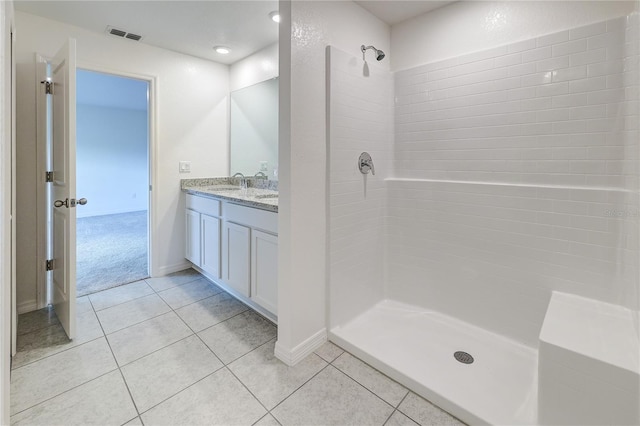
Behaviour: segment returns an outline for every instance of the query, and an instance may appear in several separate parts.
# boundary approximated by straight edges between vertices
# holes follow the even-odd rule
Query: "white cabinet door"
[[[277,312],[277,302],[278,290],[277,273],[278,237],[274,235],[252,229],[251,236],[251,298],[257,303],[275,315]]]
[[[220,277],[220,229],[221,219],[203,214],[200,215],[201,239],[201,268],[208,273],[214,278],[219,279]]]
[[[200,213],[192,210],[186,209],[186,253],[185,258],[197,266],[201,266],[201,249],[200,242],[201,244],[200,223]]]
[[[223,280],[231,287],[245,297],[249,297],[250,285],[250,228],[230,222],[224,222],[223,241]]]

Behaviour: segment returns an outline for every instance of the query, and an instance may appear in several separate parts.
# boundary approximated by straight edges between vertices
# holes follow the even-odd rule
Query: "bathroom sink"
[[[278,198],[278,194],[259,194],[254,196],[256,197],[254,198],[261,199],[271,199]]]

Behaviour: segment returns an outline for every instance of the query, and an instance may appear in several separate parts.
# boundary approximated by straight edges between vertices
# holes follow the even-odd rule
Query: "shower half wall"
[[[537,422],[538,339],[553,292],[568,293],[637,312],[639,307],[638,196],[638,14],[634,14],[392,73],[333,48],[328,48],[329,160],[329,337],[466,421],[499,424],[531,424]],[[362,150],[372,155],[377,175],[360,175],[355,162]],[[637,388],[626,389],[617,382],[619,405],[637,409]],[[459,349],[476,356],[473,366],[459,364],[452,356]]]

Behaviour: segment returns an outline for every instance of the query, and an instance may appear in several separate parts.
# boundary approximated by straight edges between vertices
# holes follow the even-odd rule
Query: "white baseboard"
[[[163,276],[190,268],[193,266],[191,263],[185,260],[184,262],[179,263],[171,265],[161,266],[156,269],[156,274],[154,274],[155,277],[159,277]]]
[[[37,302],[34,298],[33,300],[29,300],[19,303],[16,308],[18,314],[21,314],[37,310]]]
[[[279,341],[276,342],[275,349],[275,356],[289,366],[293,366],[312,353],[327,341],[327,330],[323,328],[313,335],[292,349],[283,348]]]

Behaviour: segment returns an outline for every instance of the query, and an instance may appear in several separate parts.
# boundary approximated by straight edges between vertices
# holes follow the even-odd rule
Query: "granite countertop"
[[[240,188],[240,178],[207,178],[205,179],[181,179],[181,186],[182,191],[190,194],[215,198],[241,205],[265,210],[274,212],[278,212],[278,200],[277,181],[269,181],[265,179],[261,179],[247,178],[247,188]]]

